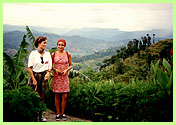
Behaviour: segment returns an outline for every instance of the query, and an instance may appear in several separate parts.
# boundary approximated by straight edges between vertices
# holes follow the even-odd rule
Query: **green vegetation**
[[[123,83],[107,82],[104,81],[91,83],[83,83],[79,84],[71,80],[70,83],[71,90],[69,96],[67,109],[68,113],[74,114],[76,116],[81,116],[88,119],[92,119],[94,121],[117,121],[122,122],[127,121],[131,122],[131,121],[135,122],[140,121],[172,121],[172,104],[169,99],[165,100],[158,97],[157,93],[158,87],[152,83],[148,83],[143,81],[132,82],[132,83],[127,85]]]
[[[25,39],[26,37],[26,35],[24,35],[22,40],[21,43],[20,47],[17,53],[12,57],[5,53],[3,53],[4,63],[4,72],[3,87],[13,89],[17,89],[21,86],[25,86],[23,85],[26,84],[28,76],[27,73],[27,71],[24,71],[24,66],[25,66],[24,62],[27,57],[28,52],[27,51],[28,44]]]
[[[93,56],[83,57],[82,61],[89,63],[94,60],[97,64],[96,65],[101,70],[96,70],[92,67],[89,67],[85,70],[79,70],[84,67],[77,62],[77,67],[69,72],[70,82],[70,92],[68,96],[68,102],[66,110],[66,114],[74,115],[75,116],[93,120],[94,121],[102,121],[107,122],[111,121],[122,122],[139,122],[143,121],[152,122],[173,122],[173,85],[172,56],[169,50],[172,48],[173,43],[173,39],[162,40],[152,44],[150,36],[146,36],[142,37],[142,41],[135,39],[129,42],[126,48],[124,46],[117,50],[115,54],[103,61],[102,58],[106,52],[102,54],[97,52],[95,58]],[[4,70],[3,89],[4,121],[37,121],[37,117],[46,107],[42,104],[39,96],[28,87],[26,86],[29,74],[26,70],[25,60],[27,59],[28,51],[27,52],[28,42],[26,42],[26,35],[24,35],[18,52],[14,56],[10,56],[4,52]],[[54,101],[54,94],[52,91],[52,72],[49,80],[50,86],[50,90],[45,93],[46,95],[45,100],[47,108],[55,110]],[[31,41],[31,49],[34,49],[33,42],[35,37],[27,26],[28,37]],[[50,54],[57,49],[53,48],[50,50]]]
[[[25,86],[18,89],[8,90],[7,88],[3,93],[3,121],[6,122],[28,122],[33,121],[33,122],[38,120],[39,113],[40,113],[46,109],[46,106],[42,104],[41,100],[39,95],[38,95],[29,88],[30,87]]]

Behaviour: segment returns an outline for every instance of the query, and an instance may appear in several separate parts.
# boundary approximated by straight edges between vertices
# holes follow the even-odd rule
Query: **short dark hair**
[[[47,37],[39,36],[35,39],[34,43],[36,48],[39,46],[37,45],[43,41],[47,40]]]

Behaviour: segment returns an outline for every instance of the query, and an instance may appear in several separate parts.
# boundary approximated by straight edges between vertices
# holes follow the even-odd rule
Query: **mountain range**
[[[132,31],[134,32],[120,31],[119,29],[101,28],[89,28],[73,29],[53,28],[39,27],[33,26],[29,26],[30,29],[35,37],[40,36],[38,35],[46,36],[48,39],[47,49],[51,48],[56,47],[57,40],[60,38],[64,38],[67,42],[67,45],[66,50],[67,50],[72,53],[73,56],[82,56],[92,54],[99,51],[110,48],[115,47],[119,47],[123,45],[125,45],[131,40],[136,39],[141,40],[141,36],[146,36],[146,34],[148,34],[152,37],[153,34],[155,34],[155,40],[157,41],[161,39],[173,38],[173,32],[172,30],[164,29],[157,29],[142,31]],[[27,33],[25,29],[25,26],[20,26],[3,24],[3,47],[4,51],[8,51],[8,49],[17,49],[19,46],[21,42],[23,35]]]

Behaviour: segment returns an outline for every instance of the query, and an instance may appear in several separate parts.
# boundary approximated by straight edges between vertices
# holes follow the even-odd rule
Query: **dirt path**
[[[45,113],[45,117],[47,118],[47,122],[92,122],[91,120],[87,120],[75,117],[72,117],[67,115],[67,120],[65,121],[63,121],[61,118],[60,121],[56,121],[55,119],[56,115],[54,111],[48,109]]]

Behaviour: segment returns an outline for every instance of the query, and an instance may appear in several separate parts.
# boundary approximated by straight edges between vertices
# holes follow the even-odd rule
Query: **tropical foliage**
[[[160,60],[157,60],[159,61],[155,64],[152,64],[151,69],[152,67],[152,73],[154,84],[157,84],[159,87],[158,95],[162,98],[166,98],[172,95],[173,83],[173,73],[171,69],[171,66],[164,58],[162,64],[163,68],[159,68],[159,66]]]
[[[28,75],[26,70],[24,68],[25,66],[24,61],[26,60],[28,52],[27,50],[28,44],[25,39],[26,37],[26,35],[24,35],[22,40],[21,43],[20,47],[17,53],[12,57],[5,53],[3,53],[4,63],[4,78],[3,82],[4,84],[4,88],[14,89],[18,89],[21,85],[22,86],[26,85]]]
[[[38,121],[38,117],[43,110],[45,110],[46,107],[42,103],[40,99],[40,96],[38,95],[29,88],[30,87],[25,86],[18,89],[8,90],[8,89],[4,91],[3,102],[3,121],[6,122],[21,122]]]

